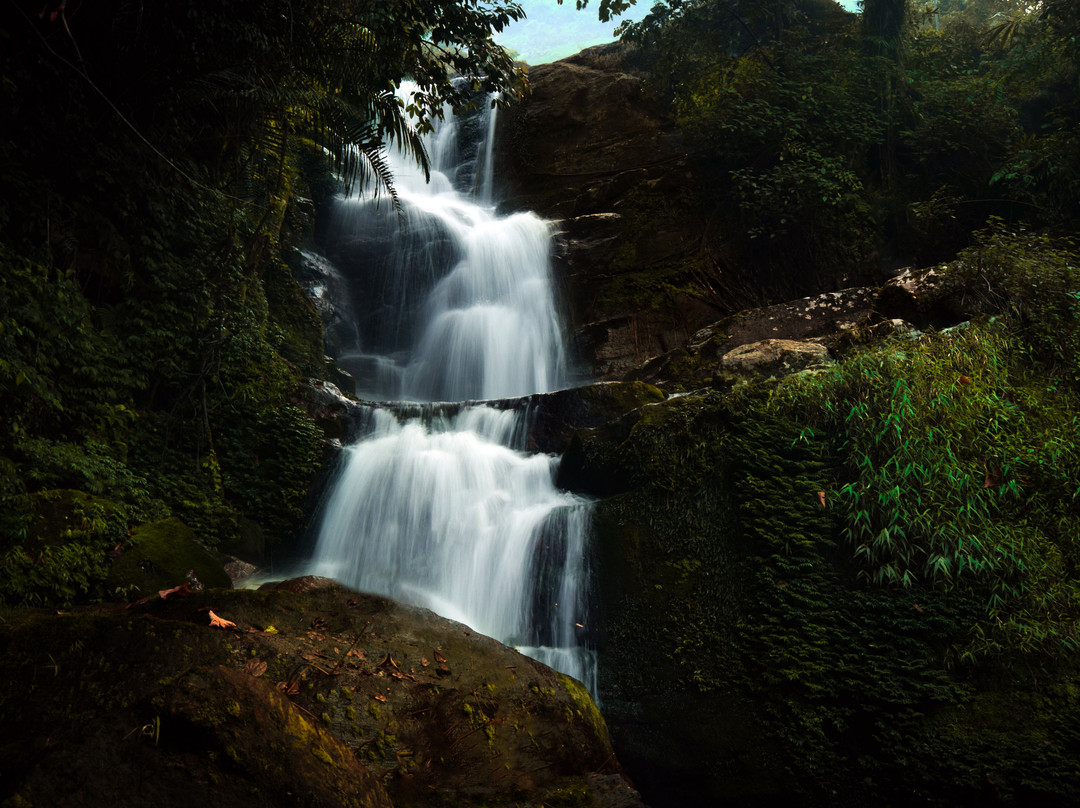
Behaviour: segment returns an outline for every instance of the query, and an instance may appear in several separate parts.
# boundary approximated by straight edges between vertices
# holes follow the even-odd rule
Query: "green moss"
[[[626,238],[622,239],[609,268],[612,277],[599,289],[598,310],[609,316],[644,310],[671,311],[673,325],[677,325],[676,303],[681,295],[700,299],[708,294],[697,279],[701,276],[701,266],[696,257],[687,258],[687,246],[701,237],[688,231],[687,222],[696,222],[700,206],[696,197],[688,188],[679,193],[661,192],[643,184],[636,187],[620,201],[618,212],[624,217]]]
[[[582,721],[589,725],[596,738],[603,744],[605,748],[610,749],[610,741],[608,737],[608,731],[601,712],[588,692],[582,684],[573,678],[561,673],[555,673],[562,688],[571,699],[572,707],[567,706],[568,720],[572,723],[576,721]]]
[[[606,421],[618,418],[647,404],[663,401],[666,397],[665,393],[653,385],[638,381],[612,382],[594,384],[579,389],[579,393],[584,399],[589,413]]]
[[[574,808],[578,806],[588,806],[593,804],[592,793],[586,785],[578,785],[568,786],[551,791],[544,795],[543,804],[552,808]]]
[[[132,535],[129,548],[112,563],[108,578],[110,588],[134,588],[145,595],[176,586],[185,581],[189,570],[193,570],[196,578],[207,588],[230,587],[231,582],[215,555],[197,543],[194,532],[176,517],[138,527]]]
[[[319,375],[324,362],[324,352],[322,325],[312,303],[300,287],[288,266],[282,261],[270,261],[267,265],[263,281],[269,313],[278,328],[276,349],[284,358],[303,369],[304,374]]]

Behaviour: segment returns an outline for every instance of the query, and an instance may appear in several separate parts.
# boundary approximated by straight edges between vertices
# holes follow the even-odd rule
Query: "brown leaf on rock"
[[[376,665],[376,668],[391,668],[395,670],[399,670],[399,667],[392,657],[389,652],[388,652],[382,661]]]
[[[209,613],[210,620],[209,627],[216,627],[225,629],[230,628],[235,628],[236,624],[231,621],[223,619],[210,610]]]
[[[161,599],[166,600],[175,597],[186,597],[191,595],[192,593],[189,582],[185,581],[184,583],[170,589],[158,591],[158,595]]]
[[[244,668],[245,672],[254,677],[258,677],[267,671],[267,663],[260,659],[249,659]]]
[[[435,661],[441,663],[445,663],[449,661],[436,650],[434,654]]]
[[[421,657],[421,658],[420,662],[423,667],[427,667],[430,665],[430,661],[425,657]]]

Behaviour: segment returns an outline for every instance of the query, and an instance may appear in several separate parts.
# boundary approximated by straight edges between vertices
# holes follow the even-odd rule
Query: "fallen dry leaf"
[[[435,661],[441,663],[446,663],[448,660],[444,657],[437,651],[435,651],[434,654]]]
[[[211,610],[209,611],[210,623],[210,627],[217,627],[225,629],[230,628],[235,628],[236,624],[232,621],[226,620],[218,616]]]
[[[425,657],[421,657],[421,658],[420,662],[423,667],[427,667],[430,665],[430,661]]]
[[[158,591],[158,595],[161,599],[166,600],[174,596],[177,597],[186,597],[192,595],[189,582],[185,581],[184,583],[170,589]]]
[[[245,665],[245,672],[254,677],[260,677],[267,669],[267,663],[260,659],[249,659]]]
[[[387,653],[383,660],[375,667],[380,668],[386,667],[398,670],[399,668],[395,660],[391,657],[390,653]]]

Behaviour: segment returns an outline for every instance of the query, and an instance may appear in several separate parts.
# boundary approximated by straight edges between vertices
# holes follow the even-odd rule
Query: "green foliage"
[[[698,740],[699,767],[735,753],[760,755],[804,805],[834,805],[840,796],[852,804],[979,804],[988,772],[1004,802],[1064,805],[1080,785],[1073,738],[1077,709],[1073,644],[1077,616],[1075,550],[1076,427],[1074,405],[1058,401],[1011,353],[997,324],[858,353],[831,371],[806,374],[777,385],[748,385],[730,393],[689,396],[646,408],[582,442],[592,474],[612,473],[624,489],[598,505],[604,597],[610,599],[600,679],[618,672],[616,696],[655,710],[657,692],[694,705],[688,721],[725,727]],[[855,551],[860,508],[900,524],[892,549],[922,553],[916,542],[944,542],[966,529],[984,546],[953,548],[952,561],[969,554],[952,579],[917,570],[906,587],[874,579],[868,557]],[[1023,474],[1020,499],[1013,498],[1005,475],[986,490],[982,458],[995,449],[1003,460],[1012,447],[1019,456],[1008,474]],[[748,772],[741,767],[715,773],[709,787],[726,798],[738,793]],[[686,737],[687,727],[649,713],[674,738]],[[932,474],[904,473],[908,461],[932,464]],[[971,512],[957,513],[960,496],[972,497]],[[995,559],[979,568],[974,557]]]
[[[0,603],[7,605],[26,605],[67,604],[105,596],[108,567],[106,552],[122,543],[130,517],[123,507],[78,491],[50,490],[4,499],[4,506],[8,513],[3,526],[7,535],[0,558]]]
[[[1034,233],[993,220],[988,228],[976,234],[975,244],[946,267],[946,281],[985,311],[1004,316],[1013,334],[1012,348],[1041,365],[1048,367],[1075,390],[1080,381],[1080,257],[1072,240]]]
[[[1001,313],[986,325],[961,328],[855,354],[820,375],[789,380],[779,387],[772,404],[806,424],[805,434],[825,433],[835,444],[842,462],[836,488],[829,493],[842,519],[844,540],[853,551],[862,575],[876,584],[961,590],[979,594],[990,621],[978,624],[965,656],[1006,648],[1054,655],[1075,649],[1080,618],[1080,555],[1074,539],[1080,529],[1080,490],[1076,482],[1080,461],[1080,410],[1076,397],[1075,344],[1079,322],[1075,257],[1060,245],[997,230],[946,269],[946,279]]]
[[[657,4],[641,22],[623,27],[624,38],[638,45],[655,97],[671,103],[680,127],[694,142],[719,244],[715,248],[729,265],[756,264],[758,281],[774,296],[806,294],[798,282],[808,274],[821,286],[839,282],[896,253],[903,260],[930,262],[951,258],[991,215],[1040,227],[1070,228],[1080,207],[1080,111],[1075,96],[1077,73],[1074,2],[1022,8],[1006,1],[943,5],[907,19],[905,2],[867,2],[859,28],[825,3],[774,4],[757,0],[674,0]]]

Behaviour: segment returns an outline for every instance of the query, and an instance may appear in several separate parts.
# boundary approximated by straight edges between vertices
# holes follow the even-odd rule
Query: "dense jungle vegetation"
[[[851,352],[834,372],[780,387],[759,412],[766,420],[781,411],[806,435],[824,434],[840,456],[837,478],[846,539],[866,579],[880,585],[981,586],[995,622],[984,644],[1032,647],[1075,649],[1080,591],[1077,587],[1080,502],[1077,392],[1080,388],[1080,272],[1074,237],[1080,211],[1080,5],[1066,1],[1031,4],[990,1],[928,5],[868,1],[858,20],[827,4],[670,0],[621,30],[648,68],[651,94],[670,106],[700,162],[702,198],[713,208],[718,270],[726,260],[759,267],[763,289],[806,288],[800,275],[813,275],[812,289],[830,288],[863,272],[880,279],[896,266],[938,263],[943,282],[977,322],[961,337],[929,335],[916,344]]]
[[[701,283],[723,291],[731,275],[750,279],[750,295],[766,302],[885,278],[901,267],[935,265],[941,291],[954,302],[952,329],[924,310],[920,333],[884,341],[856,332],[836,365],[764,384],[731,387],[717,372],[718,393],[686,386],[689,396],[629,417],[605,434],[581,438],[574,457],[603,487],[597,524],[619,550],[609,552],[608,657],[601,656],[601,677],[629,706],[648,702],[673,747],[689,732],[693,740],[663,764],[671,774],[660,794],[707,770],[694,787],[730,804],[783,804],[795,792],[813,804],[1072,805],[1080,791],[1076,654],[1080,627],[1080,365],[1080,261],[1074,240],[1080,208],[1080,6],[1073,2],[932,4],[866,3],[860,19],[816,3],[730,3],[669,0],[623,31],[650,76],[650,93],[672,110],[692,150],[711,229],[702,239],[715,273]],[[762,796],[761,782],[776,777],[775,803]],[[743,795],[728,786],[753,783]]]
[[[759,267],[756,282],[767,297],[795,293],[874,275],[892,266],[925,265],[952,258],[993,215],[1062,236],[1074,232],[1080,194],[1078,43],[1080,8],[1073,0],[1051,0],[1033,4],[1003,0],[928,3],[868,0],[859,18],[823,2],[673,0],[656,4],[641,22],[622,26],[623,39],[639,46],[638,58],[649,72],[652,95],[670,106],[693,148],[713,231],[709,234],[717,276],[752,264]]]

